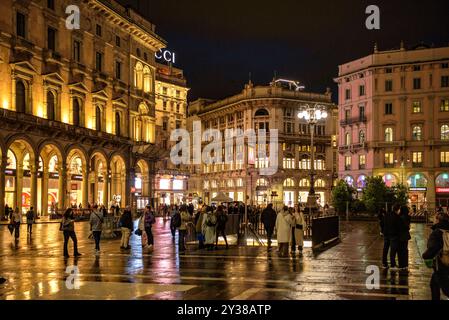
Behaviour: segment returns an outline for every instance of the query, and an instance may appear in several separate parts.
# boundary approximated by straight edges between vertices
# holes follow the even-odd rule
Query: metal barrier
[[[314,250],[324,246],[331,242],[338,240],[340,236],[339,216],[326,216],[322,217],[312,217],[312,221],[311,226],[312,232],[311,236],[312,240],[312,249]]]

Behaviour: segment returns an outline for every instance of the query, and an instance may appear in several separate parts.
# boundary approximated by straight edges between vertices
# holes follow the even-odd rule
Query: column
[[[132,205],[131,201],[131,187],[134,186],[134,178],[135,174],[134,169],[127,169],[126,171],[126,175],[121,177],[119,177],[122,186],[125,185],[125,186],[124,190],[120,190],[122,191],[122,204],[123,206]]]
[[[7,159],[6,155],[2,157],[0,167],[0,219],[3,219],[5,215],[4,209],[5,207],[5,194],[6,196],[5,189],[5,173],[7,161]],[[7,204],[11,206],[13,204]]]
[[[36,158],[34,164],[30,165],[31,183],[31,205],[34,209],[36,212],[37,208],[37,202],[38,194],[37,190],[38,170],[39,162],[38,158]]]
[[[435,174],[432,172],[429,174],[427,186],[427,194],[426,194],[429,212],[432,212],[436,207],[436,191],[435,178],[436,180]]]
[[[109,166],[103,173],[104,180],[103,185],[103,197],[102,201],[105,206],[108,207],[109,203],[109,186],[110,182],[109,175]]]
[[[41,216],[46,215],[48,215],[48,195],[49,181],[49,177],[50,175],[48,171],[48,167],[44,166],[43,170],[41,194]]]
[[[88,197],[89,177],[89,165],[87,162],[83,168],[82,177],[83,175],[82,190],[82,196],[83,194],[82,201],[82,206],[83,208],[87,208],[88,206]]]
[[[57,209],[65,209],[66,205],[66,194],[68,189],[67,186],[67,170],[65,161],[64,161],[58,171],[59,178],[58,183],[58,204]]]
[[[22,196],[23,176],[23,160],[24,159],[20,158],[20,163],[19,161],[17,165],[16,178],[16,202],[14,206],[18,208],[20,213],[22,209]]]

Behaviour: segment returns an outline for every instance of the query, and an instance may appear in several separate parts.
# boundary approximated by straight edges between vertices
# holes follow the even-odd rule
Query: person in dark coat
[[[410,231],[411,218],[409,214],[409,208],[406,206],[402,206],[399,212],[399,231],[398,254],[398,259],[399,267],[402,271],[406,271],[408,267],[408,243],[411,238]]]
[[[382,259],[383,267],[385,268],[389,268],[388,261],[388,253],[390,253],[390,268],[396,268],[396,257],[398,249],[399,243],[399,216],[397,212],[400,210],[400,205],[395,205],[392,210],[385,215],[383,224],[384,244]]]
[[[224,210],[223,206],[219,206],[217,209],[216,213],[217,217],[216,236],[216,240],[215,247],[218,248],[218,240],[220,235],[223,237],[226,245],[226,249],[228,249],[229,248],[226,235],[226,225],[228,220],[228,216]]]
[[[129,243],[130,235],[134,228],[133,223],[132,215],[130,207],[128,205],[124,211],[120,219],[120,224],[122,233],[121,244],[121,249],[128,250],[130,249]]]
[[[271,241],[273,234],[276,222],[277,215],[274,209],[273,210],[273,205],[270,203],[262,212],[261,216],[261,220],[264,225],[265,230],[267,234],[268,248],[271,248]]]
[[[447,296],[449,297],[449,266],[443,264],[441,253],[444,247],[444,238],[447,239],[449,231],[449,215],[445,214],[439,214],[437,217],[437,223],[432,228],[433,231],[428,240],[427,249],[422,256],[425,261],[427,266],[433,267],[434,271],[430,284],[432,296],[432,300],[441,300],[441,290]]]
[[[384,221],[386,213],[386,212],[385,208],[381,208],[378,215],[380,229],[380,233],[383,237],[384,233]]]

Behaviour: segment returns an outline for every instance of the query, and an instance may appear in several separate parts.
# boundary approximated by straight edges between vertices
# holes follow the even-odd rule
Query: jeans
[[[399,249],[399,240],[395,239],[391,239],[389,240],[390,246],[390,265],[393,269],[394,268],[397,266],[396,261],[396,256],[398,255]]]
[[[271,247],[272,242],[273,230],[272,228],[267,228],[265,225],[265,229],[267,236],[267,241],[268,247]]]
[[[131,230],[127,228],[122,227],[121,230],[122,231],[121,246],[123,248],[128,248],[129,246],[129,241],[131,233]]]
[[[186,250],[185,243],[185,239],[187,231],[188,230],[182,230],[178,229],[178,250],[181,252]]]
[[[291,242],[291,250],[292,252],[296,252],[296,242],[295,231],[295,227],[294,227],[292,228],[291,229],[291,235],[292,233]]]
[[[217,229],[216,236],[216,246],[218,246],[218,239],[220,235],[222,235],[225,241],[226,247],[228,247],[228,245],[225,229]]]
[[[69,238],[71,238],[73,242],[74,248],[74,255],[78,255],[77,240],[76,233],[73,231],[65,231],[63,232],[64,238],[64,256],[69,256],[68,251],[68,242]]]
[[[27,226],[27,231],[28,233],[32,233],[32,229],[33,225],[32,223],[28,223]]]
[[[16,222],[15,224],[14,222],[14,229],[15,239],[18,239],[20,235],[20,222]]]
[[[148,245],[154,245],[154,239],[152,231],[152,227],[151,226],[149,227],[145,227],[145,231],[147,235],[148,241]]]
[[[404,268],[408,267],[408,241],[401,241],[399,242],[398,251],[398,258],[399,268]]]
[[[384,245],[383,249],[382,262],[384,266],[388,266],[388,255],[390,248],[390,240],[388,238],[384,238]]]
[[[200,250],[205,248],[204,239],[204,234],[203,236],[202,232],[198,232],[200,233],[197,233],[197,237],[199,241],[199,248]]]
[[[444,274],[436,272],[434,272],[432,276],[430,284],[432,297],[432,300],[440,300],[441,298],[441,289],[447,297],[449,297],[449,274]]]

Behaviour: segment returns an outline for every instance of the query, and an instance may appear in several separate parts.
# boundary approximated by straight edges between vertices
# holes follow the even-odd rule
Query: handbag
[[[296,225],[296,229],[303,230],[303,225],[297,224]]]

